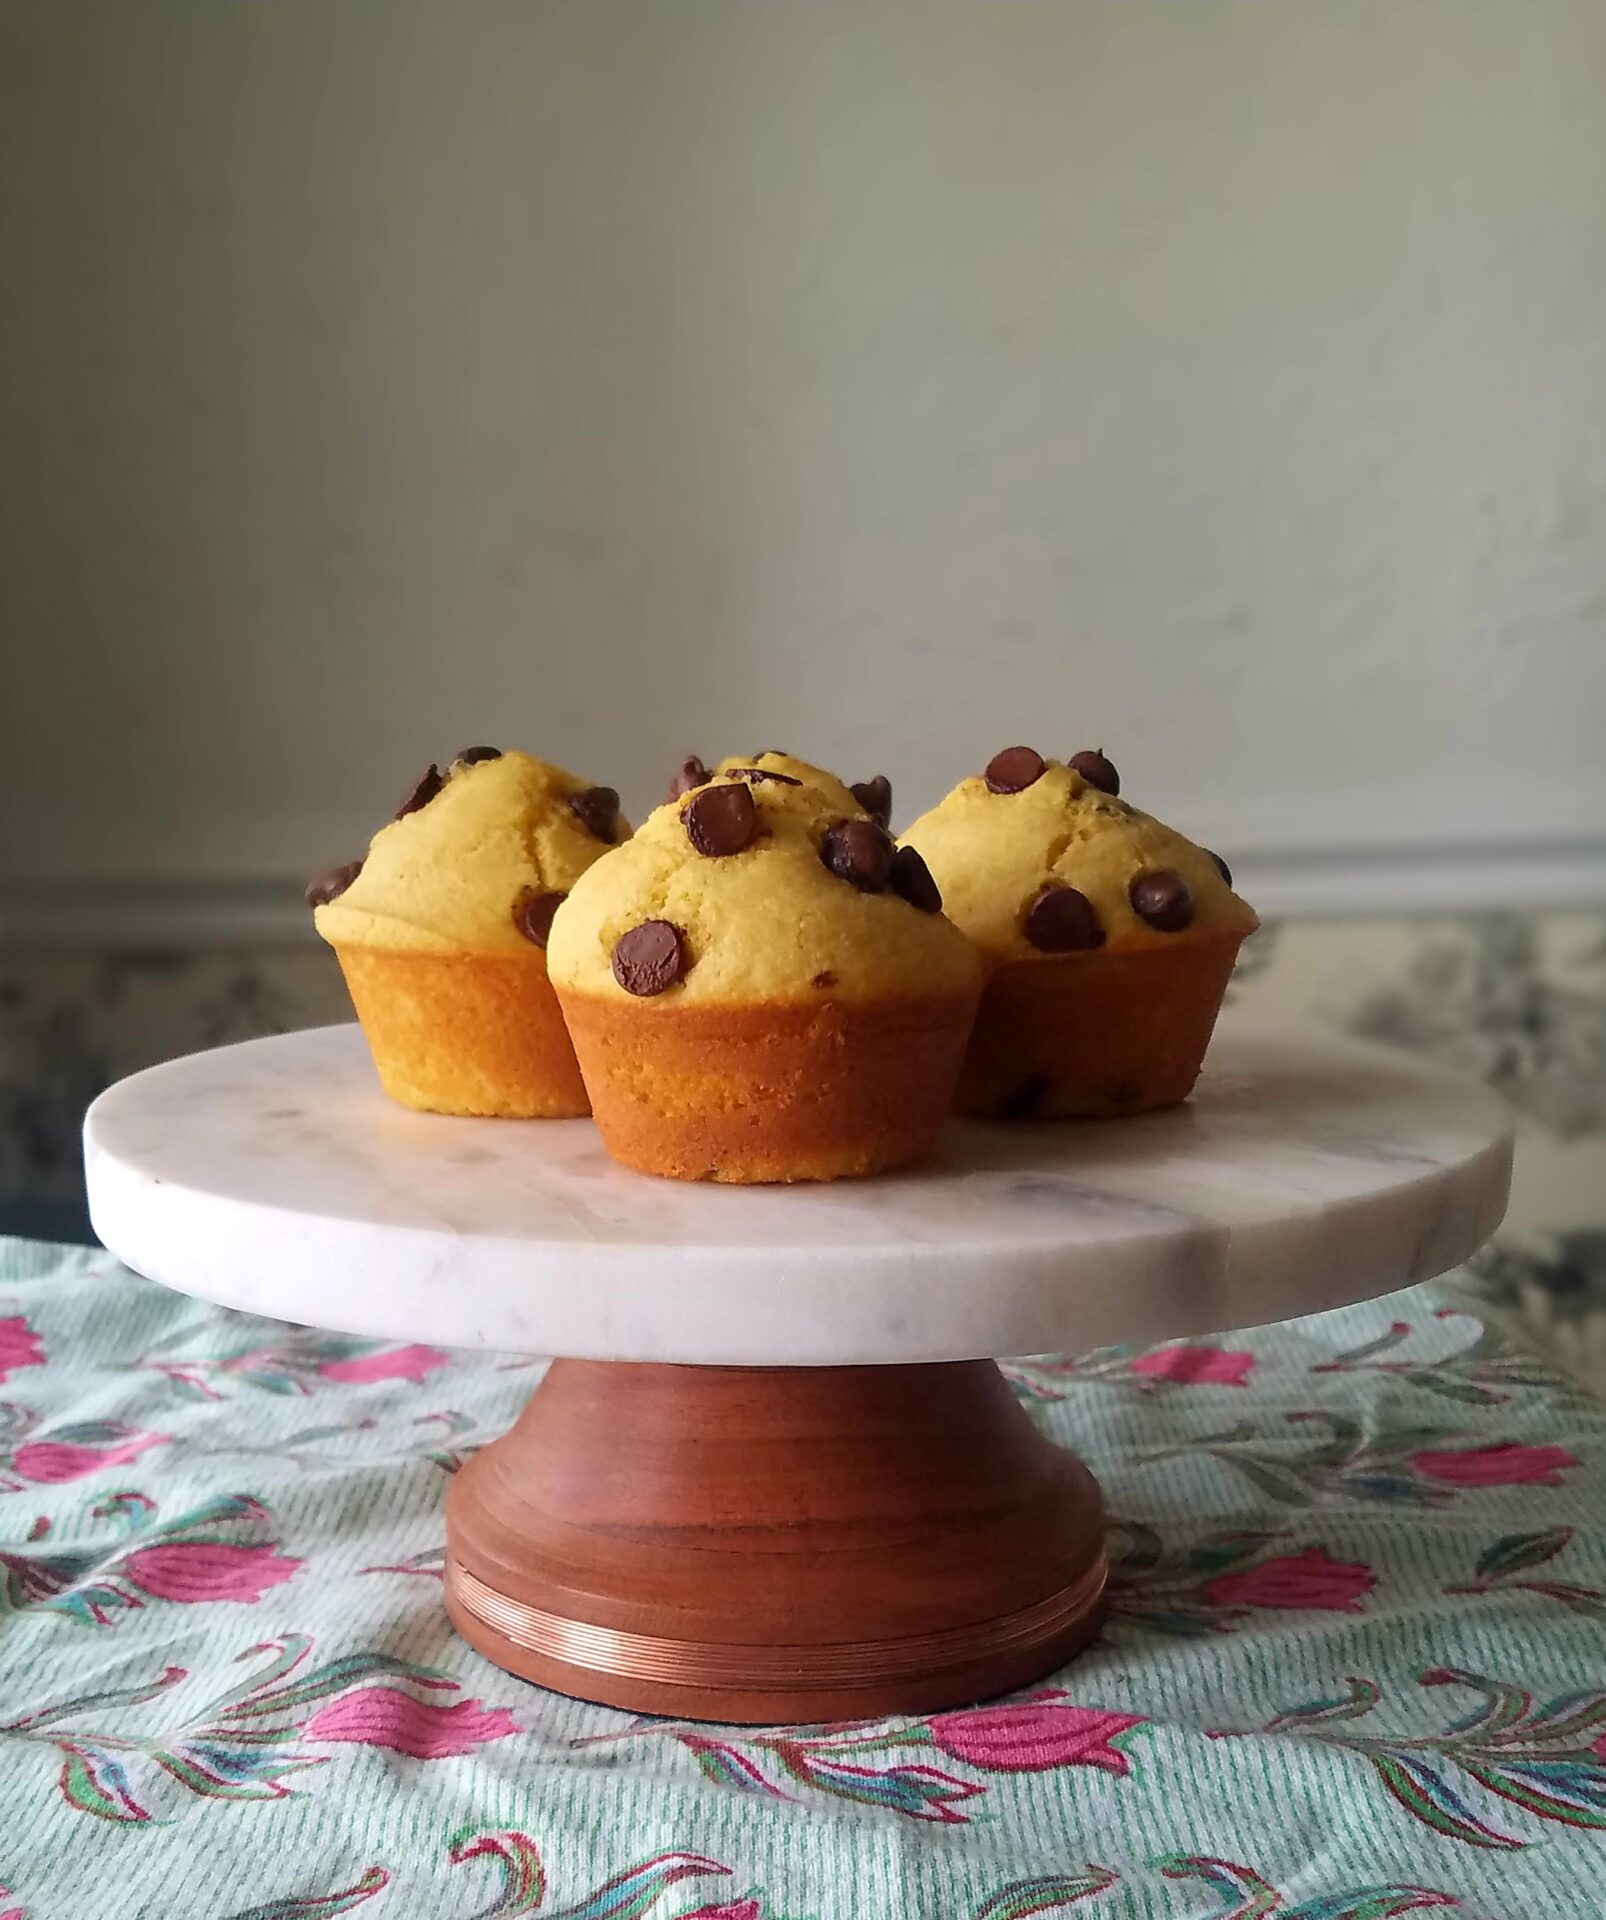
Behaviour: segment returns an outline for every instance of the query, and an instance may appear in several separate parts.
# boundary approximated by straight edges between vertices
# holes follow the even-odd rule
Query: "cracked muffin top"
[[[815,785],[780,765],[742,763],[678,794],[651,814],[634,836],[580,876],[553,922],[548,955],[550,975],[560,991],[705,1006],[844,1000],[866,1003],[973,991],[982,969],[972,946],[942,914],[940,896],[918,854],[903,850],[841,790]]]
[[[983,773],[961,781],[940,803],[908,827],[900,844],[922,854],[943,896],[946,913],[994,964],[1076,952],[1141,950],[1223,936],[1241,939],[1259,924],[1253,910],[1233,892],[1226,863],[1119,797],[1119,775],[1100,750],[1078,753],[1067,762],[1044,758],[1031,748],[1013,747],[996,754]]]
[[[432,764],[410,789],[394,819],[375,835],[364,859],[319,875],[306,890],[318,933],[329,942],[399,951],[521,953],[544,947],[555,908],[585,871],[630,833],[616,793],[521,752],[471,747],[441,770]]]

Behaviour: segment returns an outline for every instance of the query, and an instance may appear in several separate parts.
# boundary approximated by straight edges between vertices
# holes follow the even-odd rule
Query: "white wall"
[[[422,761],[478,739],[529,746],[646,801],[676,757],[777,744],[896,781],[905,816],[1004,742],[1109,747],[1133,797],[1241,858],[1278,906],[1606,890],[1606,7],[1529,4],[757,4],[753,0],[210,8],[148,3],[0,9],[0,605],[8,770],[0,852],[12,899],[120,902],[156,881],[241,883],[227,898],[291,899],[276,883],[359,848]]]

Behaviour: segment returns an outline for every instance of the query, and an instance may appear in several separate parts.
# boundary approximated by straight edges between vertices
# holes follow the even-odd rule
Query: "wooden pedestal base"
[[[1071,1656],[1098,1628],[1105,1576],[1101,1495],[1085,1466],[1038,1434],[992,1362],[828,1368],[727,1368],[556,1360],[512,1431],[469,1462],[448,1496],[447,1607],[458,1632],[504,1669],[562,1692],[636,1711],[726,1721],[807,1721],[943,1708],[1028,1684]]]

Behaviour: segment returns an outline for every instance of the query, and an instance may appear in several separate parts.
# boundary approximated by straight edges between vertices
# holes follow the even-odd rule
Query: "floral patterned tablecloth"
[[[1013,1920],[1068,1912],[1094,1920],[1375,1920],[1436,1907],[1468,1920],[1581,1920],[1606,1911],[1606,1408],[1480,1321],[1475,1296],[1451,1283],[1241,1336],[1018,1363],[1007,1370],[1033,1416],[1096,1467],[1112,1506],[1116,1572],[1111,1618],[1097,1647],[1039,1688],[981,1708],[847,1726],[728,1729],[634,1718],[539,1692],[501,1673],[451,1636],[439,1605],[442,1492],[467,1452],[505,1427],[536,1380],[540,1363],[329,1335],[213,1309],[141,1282],[104,1252],[0,1243],[0,1920],[313,1920],[359,1910],[366,1920],[691,1920]]]

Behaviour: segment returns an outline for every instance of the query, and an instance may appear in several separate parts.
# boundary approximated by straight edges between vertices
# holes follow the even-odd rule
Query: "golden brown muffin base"
[[[1181,1103],[1195,1085],[1242,939],[1237,934],[1185,941],[1163,949],[1087,953],[1005,963],[985,989],[960,1078],[955,1110],[972,1116],[999,1119],[1047,1119],[1127,1115]]]
[[[581,1116],[590,1111],[585,1089],[543,956],[406,952],[337,944],[337,955],[385,1092],[404,1106],[439,1113],[519,1118]]]
[[[944,1123],[974,1013],[975,994],[886,1003],[744,1007],[639,1005],[587,994],[560,994],[599,1130],[611,1155],[630,1167],[671,1178],[739,1183],[791,1182],[866,1175],[910,1164],[931,1150]]]

